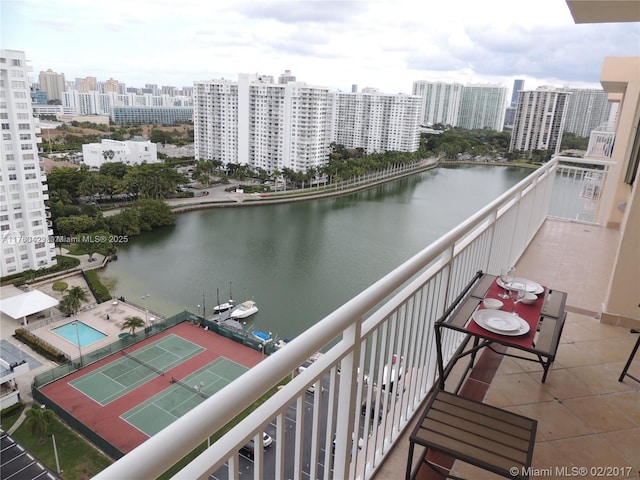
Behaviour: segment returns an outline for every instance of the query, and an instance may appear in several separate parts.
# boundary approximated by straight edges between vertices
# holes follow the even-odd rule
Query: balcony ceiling
[[[576,24],[585,23],[604,23],[627,22],[640,22],[640,0],[565,0],[568,6]]]

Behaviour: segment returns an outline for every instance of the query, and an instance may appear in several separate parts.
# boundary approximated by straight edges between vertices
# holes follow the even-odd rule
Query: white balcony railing
[[[297,371],[299,365],[319,351],[325,353],[232,429],[177,473],[174,478],[204,479],[216,471],[216,478],[238,479],[241,471],[244,478],[341,478],[366,479],[372,476],[419,408],[434,383],[437,373],[433,325],[478,270],[497,273],[502,265],[515,263],[545,220],[552,200],[555,181],[564,189],[559,159],[556,158],[342,306],[226,387],[97,475],[98,479],[129,478],[155,478],[172,466],[274,386]],[[449,359],[463,338],[456,331],[443,338],[443,355]],[[255,440],[256,452],[253,462],[248,462],[237,453],[249,439]],[[275,427],[274,446],[262,450],[262,432],[269,423]],[[582,159],[572,159],[574,169]],[[313,385],[314,394],[306,392]],[[560,202],[566,197],[555,195]]]
[[[615,131],[597,130],[591,131],[589,142],[588,144],[586,157],[593,158],[611,158],[615,139]]]

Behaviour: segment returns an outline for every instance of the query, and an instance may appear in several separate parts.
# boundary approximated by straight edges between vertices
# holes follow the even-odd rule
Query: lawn
[[[52,471],[56,472],[56,464],[54,452],[52,434],[54,434],[61,471],[60,477],[65,480],[85,480],[91,478],[111,464],[112,460],[100,452],[82,437],[74,432],[56,418],[54,418],[49,427],[47,436],[41,441],[38,435],[33,435],[30,430],[24,423],[13,433],[12,437],[35,456]]]

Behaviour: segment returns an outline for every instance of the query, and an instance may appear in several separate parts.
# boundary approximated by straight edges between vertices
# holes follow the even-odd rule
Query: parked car
[[[241,446],[240,453],[243,455],[250,458],[253,458],[255,453],[255,444],[253,440],[249,440],[242,448]]]
[[[268,447],[272,444],[273,440],[271,436],[265,432],[263,432],[263,444],[266,449]]]

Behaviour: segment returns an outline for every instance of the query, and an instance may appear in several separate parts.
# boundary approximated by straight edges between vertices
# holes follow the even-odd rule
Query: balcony
[[[534,460],[535,466],[631,466],[636,472],[640,465],[630,450],[640,442],[640,403],[637,398],[637,385],[616,382],[634,340],[626,328],[601,324],[597,318],[602,308],[618,243],[618,231],[603,228],[603,212],[611,202],[609,186],[611,162],[571,158],[569,164],[556,157],[490,204],[341,307],[214,396],[103,471],[97,478],[155,478],[218,430],[268,390],[321,350],[324,354],[180,472],[174,478],[204,478],[221,468],[228,468],[229,478],[238,478],[240,471],[250,478],[399,478],[407,463],[408,435],[437,377],[433,325],[478,269],[496,274],[502,265],[516,263],[520,275],[569,293],[567,323],[558,356],[546,384],[542,384],[537,369],[513,360],[488,359],[491,369],[476,368],[467,382],[484,401],[539,419],[540,425]],[[258,448],[249,473],[237,453],[250,438],[261,446],[263,429],[269,424],[276,426],[275,445],[265,452]],[[603,191],[589,199],[590,222],[576,222],[584,208],[580,194],[588,171],[601,174]],[[444,352],[448,359],[463,339],[453,337]],[[294,425],[287,424],[290,409],[296,410]],[[355,456],[352,438],[362,438]],[[477,472],[468,478],[488,478]],[[265,462],[266,455],[274,455],[274,462]],[[638,362],[634,364],[631,372],[638,375]]]

